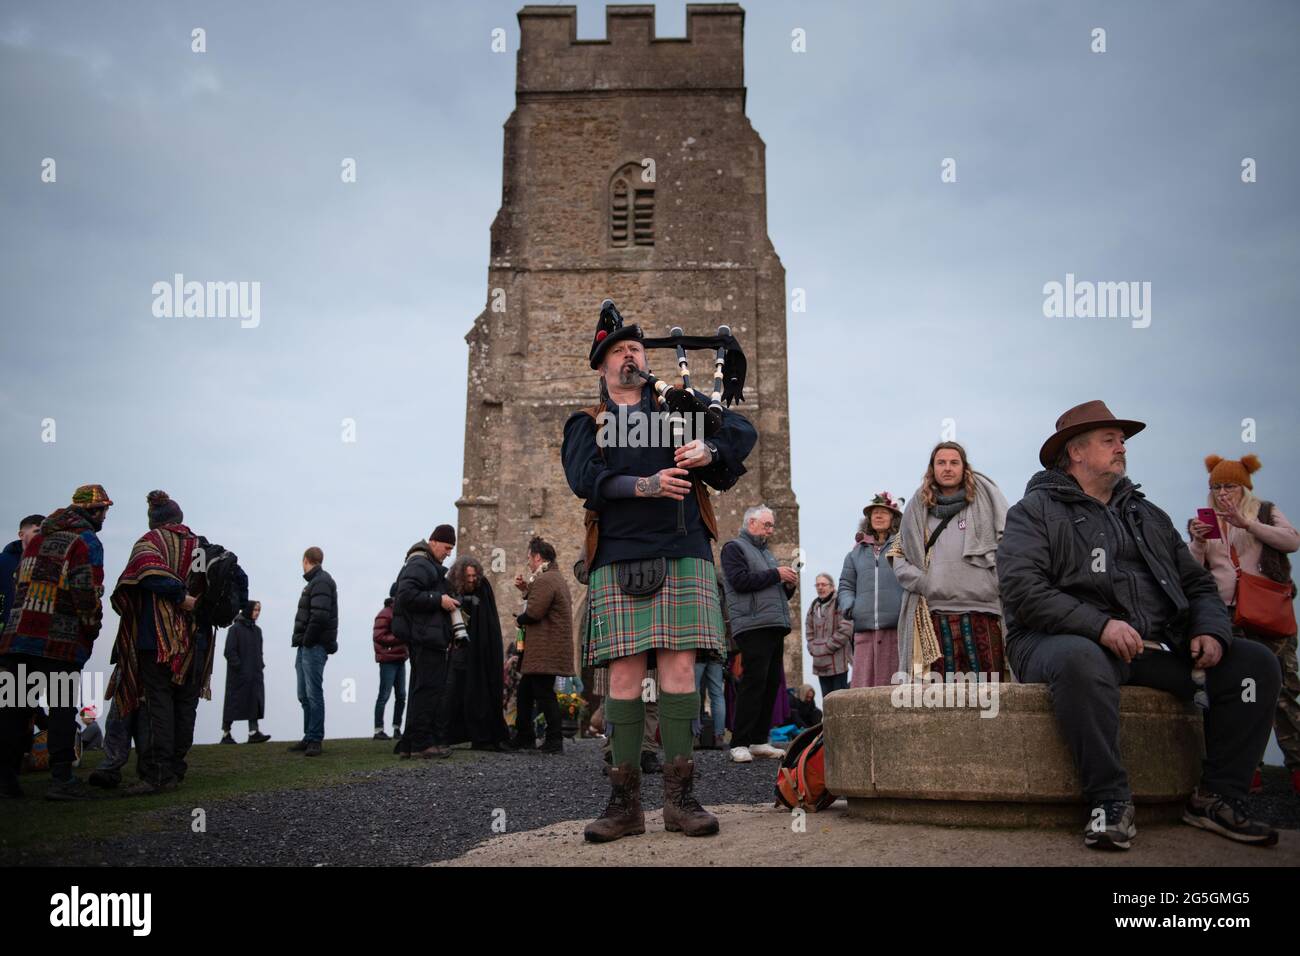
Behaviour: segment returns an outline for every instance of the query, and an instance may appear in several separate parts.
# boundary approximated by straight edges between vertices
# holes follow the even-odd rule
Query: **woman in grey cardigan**
[[[902,599],[902,591],[886,554],[894,542],[902,515],[902,499],[895,499],[886,491],[881,491],[863,510],[864,517],[857,535],[855,547],[846,556],[838,587],[838,606],[844,615],[852,618],[853,643],[852,688],[889,685],[898,667],[897,623]]]

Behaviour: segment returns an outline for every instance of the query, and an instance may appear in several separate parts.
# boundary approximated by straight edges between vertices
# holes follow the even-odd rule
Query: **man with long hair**
[[[997,548],[1005,526],[1007,501],[992,480],[971,467],[965,449],[955,441],[943,441],[933,449],[920,487],[906,506],[894,546],[888,552],[896,576],[905,593],[898,621],[899,671],[910,676],[925,673],[996,675],[998,679],[1008,676],[1004,650],[996,562]]]

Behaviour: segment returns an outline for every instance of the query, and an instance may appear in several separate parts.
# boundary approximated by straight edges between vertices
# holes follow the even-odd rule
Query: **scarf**
[[[922,504],[921,488],[908,500],[894,546],[885,555],[892,559],[900,556],[915,566],[929,569],[929,553],[924,546],[928,538],[927,517],[932,513],[941,519],[968,510],[962,559],[977,567],[990,568],[995,566],[997,546],[1004,530],[1008,506],[1005,498],[990,478],[974,470],[975,497],[968,505],[963,494],[938,497],[936,505],[929,509]],[[899,670],[912,676],[923,674],[933,661],[940,659],[942,655],[924,595],[904,589],[898,625]]]

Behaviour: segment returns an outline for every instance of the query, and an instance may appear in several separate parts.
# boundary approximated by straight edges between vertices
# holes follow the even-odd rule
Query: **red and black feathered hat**
[[[632,339],[643,343],[644,339],[642,331],[637,324],[625,324],[624,320],[611,299],[605,299],[602,304],[590,353],[590,367],[594,370],[598,370],[603,362],[606,351],[616,342]]]

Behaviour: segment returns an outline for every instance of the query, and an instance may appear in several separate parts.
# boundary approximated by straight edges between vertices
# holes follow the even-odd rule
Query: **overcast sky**
[[[305,545],[320,545],[341,592],[341,650],[327,666],[327,736],[367,734],[377,682],[369,628],[408,545],[454,515],[461,479],[466,351],[463,336],[485,301],[489,225],[500,204],[502,127],[513,106],[518,3],[65,3],[0,10],[0,248],[6,374],[0,380],[0,497],[9,518],[64,505],[78,483],[102,482],[117,502],[102,533],[110,590],[145,523],[144,493],[162,487],[182,504],[189,525],[238,552],[264,609],[269,732],[282,741],[302,735],[289,641]],[[866,499],[882,488],[910,497],[947,418],[973,459],[1015,502],[1036,466],[1037,449],[1064,408],[1094,397],[1150,426],[1130,443],[1130,474],[1180,525],[1204,499],[1206,453],[1261,456],[1256,490],[1300,518],[1285,475],[1297,473],[1297,116],[1299,7],[1292,3],[753,3],[745,4],[747,114],[767,145],[768,228],[792,289],[806,290],[807,311],[789,315],[792,469],[808,568],[805,602],[816,570],[838,571]],[[260,322],[155,317],[153,286],[173,277],[261,282]],[[1044,317],[1044,284],[1076,280],[1150,283],[1150,320]],[[217,663],[214,702],[199,708],[198,742],[218,739],[224,664]],[[685,35],[684,4],[659,4],[658,35]],[[579,37],[604,36],[603,5],[580,3]],[[105,670],[116,622],[110,612],[89,669]],[[340,183],[342,158],[357,159],[357,183]],[[206,29],[207,53],[190,52],[193,28]],[[340,682],[356,679],[356,703],[340,702]],[[490,51],[495,27],[507,32],[508,53]],[[806,30],[807,52],[791,51],[793,29]],[[1241,182],[1246,157],[1257,163],[1257,183]],[[55,159],[57,182],[41,182],[44,159]],[[946,158],[956,160],[956,183],[940,181]],[[343,419],[355,420],[356,442],[341,440]],[[1094,28],[1105,29],[1105,53],[1092,52]],[[1256,442],[1242,443],[1243,419],[1254,420]]]

